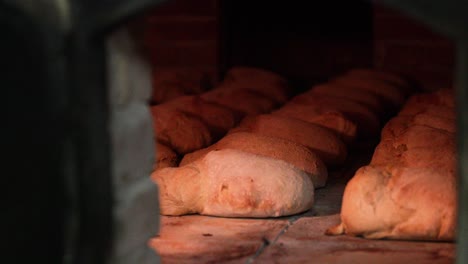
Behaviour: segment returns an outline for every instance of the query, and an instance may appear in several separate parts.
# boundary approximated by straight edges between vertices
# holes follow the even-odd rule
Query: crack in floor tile
[[[277,242],[281,235],[282,235],[298,220],[305,215],[310,213],[310,211],[306,212],[299,215],[291,216],[293,217],[288,218],[288,222],[286,226],[282,228],[274,238],[270,242],[267,238],[263,238],[263,243],[260,247],[255,253],[255,254],[248,258],[245,263],[248,264],[252,264],[267,248],[268,247],[273,245]]]

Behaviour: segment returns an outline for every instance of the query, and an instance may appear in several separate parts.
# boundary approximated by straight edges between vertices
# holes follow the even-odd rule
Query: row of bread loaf
[[[456,128],[454,97],[452,89],[442,89],[436,92],[416,95],[410,98],[398,115],[387,123],[381,133],[381,140],[374,153],[370,165],[360,168],[346,186],[343,199],[340,224],[328,230],[328,234],[347,234],[374,239],[451,240],[455,240],[456,209],[457,211],[456,164],[457,159],[455,134]]]
[[[181,96],[160,104],[151,106],[156,142],[156,150],[157,156],[154,168],[177,166],[179,156],[208,146],[220,138],[238,123],[243,116],[269,112],[285,102],[288,98],[287,83],[282,77],[260,69],[239,67],[229,70],[223,82],[210,91],[195,95]]]
[[[398,109],[409,92],[409,87],[404,80],[386,73],[363,70],[356,70],[295,97],[278,110],[270,114],[252,115],[247,117],[235,128],[230,130],[229,134],[213,145],[186,155],[178,168],[168,168],[156,171],[151,177],[161,186],[163,193],[160,197],[162,213],[172,215],[195,213],[223,216],[264,217],[294,214],[310,209],[313,204],[313,189],[325,186],[328,175],[328,167],[335,167],[343,164],[347,155],[347,145],[352,144],[357,132],[361,136],[375,135],[380,130],[379,121],[390,111]],[[354,97],[358,93],[382,101],[379,106],[386,110],[379,112]],[[385,92],[379,93],[376,87],[385,88],[385,86],[393,87],[392,93]],[[324,95],[320,87],[331,86],[331,91]],[[254,164],[263,164],[264,171],[259,170]],[[288,180],[288,188],[280,188]],[[294,189],[303,191],[291,194]]]

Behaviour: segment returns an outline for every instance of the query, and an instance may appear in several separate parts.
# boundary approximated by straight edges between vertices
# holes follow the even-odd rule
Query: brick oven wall
[[[281,42],[282,38],[276,37],[276,41],[262,33],[254,35],[255,39],[246,38],[229,49],[222,50],[221,38],[226,37],[221,34],[222,19],[221,0],[169,0],[156,7],[139,20],[138,30],[143,47],[154,69],[192,68],[207,72],[212,78],[217,79],[223,65],[221,52],[230,52],[231,59],[230,64],[260,64],[254,59],[263,59],[263,63],[286,75],[294,75],[290,72],[292,68],[295,74],[304,74],[327,75],[324,73],[336,72],[350,64],[347,60],[344,66],[337,58],[350,60],[358,66],[366,65],[366,58],[357,61],[356,56],[366,57],[366,53],[355,47],[351,47],[356,41],[339,40],[344,44],[337,48],[323,39],[310,41],[305,38],[293,48],[285,53],[287,60],[283,60],[275,45],[279,45],[282,50],[288,45]],[[373,49],[373,63],[378,68],[404,73],[420,83],[426,89],[431,90],[451,85],[454,66],[454,46],[451,40],[433,31],[428,27],[390,8],[375,4],[373,8],[373,48],[363,47],[363,50]],[[346,56],[336,56],[337,51],[348,52]],[[317,57],[324,54],[334,58],[330,60]],[[313,53],[317,49],[333,51]],[[313,63],[318,60],[322,61],[314,68]],[[248,49],[242,46],[243,41],[248,43]],[[366,46],[363,41],[357,46]],[[334,66],[327,66],[328,60]],[[262,50],[256,47],[263,44]],[[309,64],[299,63],[307,60]],[[294,54],[301,51],[301,56]],[[325,43],[323,47],[318,44]],[[347,58],[354,55],[353,59]]]
[[[216,79],[218,77],[219,53],[219,0],[169,0],[157,6],[146,14],[144,17],[137,21],[139,37],[154,69],[169,69],[190,68],[202,71],[208,73],[211,77]]]
[[[427,26],[412,19],[405,15],[400,13],[393,9],[375,4],[373,18],[374,30],[374,63],[376,67],[406,74],[413,79],[419,82],[424,89],[432,90],[452,85],[454,68],[454,58],[455,50],[454,43],[449,39],[433,31]]]

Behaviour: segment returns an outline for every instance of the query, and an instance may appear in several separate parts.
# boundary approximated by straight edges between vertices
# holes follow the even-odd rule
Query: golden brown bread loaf
[[[333,96],[342,98],[357,102],[362,104],[366,106],[375,113],[383,117],[385,113],[391,109],[389,105],[385,105],[385,101],[380,98],[376,95],[372,93],[365,90],[357,89],[340,85],[329,83],[326,83],[314,86],[307,93],[313,94]]]
[[[337,226],[330,228],[326,233],[334,235],[346,233],[346,234],[362,236],[366,238],[377,239],[383,238],[392,239],[427,240],[440,240],[451,241],[455,239],[456,210],[457,206],[456,195],[457,191],[455,174],[436,167],[414,168],[397,167],[389,170],[371,165],[360,168],[347,185],[344,193],[341,214],[341,223]]]
[[[169,147],[157,141],[156,140],[155,149],[156,157],[156,161],[153,167],[153,170],[169,167],[176,167],[178,162],[178,157],[176,153]]]
[[[210,145],[213,141],[209,130],[205,124],[198,118],[186,114],[174,109],[160,105],[150,107],[153,118],[153,125],[157,140],[173,149],[179,154],[185,154]]]
[[[357,235],[375,239],[383,238],[421,240],[444,240],[451,241],[455,239],[455,228],[457,204],[456,197],[457,188],[456,169],[457,160],[454,119],[449,119],[435,115],[428,110],[444,104],[433,94],[429,96],[417,96],[405,106],[412,110],[414,105],[419,109],[415,115],[401,115],[393,119],[387,124],[382,132],[382,139],[375,151],[369,166],[362,167],[347,184],[343,198],[340,224],[327,230],[327,234],[342,234]]]
[[[228,133],[243,132],[250,132],[261,135],[280,138],[302,144],[314,152],[328,165],[337,165],[341,164],[346,160],[347,154],[347,150],[346,146],[340,138],[332,131],[323,127],[296,119],[272,115],[260,115],[256,116],[250,116],[243,119],[238,127],[233,129]]]
[[[408,80],[401,76],[397,74],[386,71],[375,69],[356,68],[346,72],[344,76],[348,77],[366,79],[374,79],[384,81],[389,83],[397,87],[400,87],[400,91],[401,91],[408,95],[414,90]]]
[[[382,130],[381,136],[381,140],[390,139],[400,135],[410,127],[416,125],[425,126],[442,130],[452,133],[456,133],[456,124],[455,119],[445,118],[433,115],[425,112],[422,112],[413,116],[398,116],[392,119],[386,124]]]
[[[264,136],[246,132],[238,132],[229,134],[216,143],[206,148],[185,155],[179,166],[183,166],[202,158],[208,153],[212,151],[226,149],[234,149],[249,153],[272,158],[284,161],[306,172],[310,175],[315,188],[324,187],[328,176],[327,168],[317,155],[304,146],[291,141],[286,140],[279,138]]]
[[[226,217],[277,217],[299,213],[310,209],[313,205],[314,187],[309,175],[305,172],[283,161],[230,149],[212,151],[199,160],[179,168],[165,168],[154,172],[150,177],[159,185],[159,200],[162,215],[179,215],[195,213]]]
[[[455,105],[453,91],[452,89],[442,89],[438,91],[431,93],[426,93],[414,95],[410,98],[400,112],[399,115],[414,115],[418,113],[425,112],[429,112],[434,115],[442,117],[455,118]]]
[[[436,105],[441,105],[449,107],[455,107],[455,99],[454,95],[455,92],[453,88],[444,88],[430,93],[423,93],[415,95],[414,95],[409,99],[407,104],[415,104]]]
[[[260,93],[250,90],[241,88],[228,84],[224,83],[211,91],[205,93],[200,97],[208,102],[212,102],[233,109],[242,113],[245,115],[267,113],[274,109],[277,105],[274,101]]]
[[[357,125],[358,137],[375,136],[380,132],[380,122],[377,114],[362,104],[345,99],[337,97],[307,93],[304,93],[293,98],[291,102],[300,104],[313,105],[331,111],[338,111],[343,113],[343,114]]]
[[[375,94],[379,96],[388,103],[392,105],[395,109],[399,109],[404,103],[409,92],[403,88],[379,80],[367,78],[366,79],[360,78],[356,78],[351,75],[344,75],[346,76],[341,76],[329,82],[333,84],[338,84],[352,88],[364,90]]]
[[[255,91],[271,99],[279,104],[283,104],[289,98],[288,91],[288,85],[286,79],[285,79],[279,75],[264,69],[262,69],[251,67],[232,67],[226,74],[223,83],[233,85],[242,88]]]
[[[390,167],[396,166],[415,167],[432,167],[434,166],[448,170],[453,171],[455,167],[456,159],[456,144],[454,134],[446,131],[425,126],[418,125],[414,125],[409,127],[399,135],[382,141],[378,145],[371,160],[371,164]]]
[[[234,127],[240,120],[240,113],[225,107],[205,101],[198,96],[182,96],[166,103],[162,105],[181,111],[186,114],[195,116],[201,120],[206,124],[210,131],[214,140],[215,140],[226,134],[228,130]]]
[[[356,138],[357,130],[356,124],[349,120],[345,115],[338,111],[312,105],[299,104],[297,103],[291,102],[286,104],[279,109],[272,112],[272,114],[297,119],[325,127],[337,133],[346,144],[350,144],[354,142]]]

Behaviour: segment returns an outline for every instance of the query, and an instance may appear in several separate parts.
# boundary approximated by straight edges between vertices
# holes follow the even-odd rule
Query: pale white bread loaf
[[[380,116],[384,116],[387,112],[391,110],[391,106],[385,104],[385,101],[378,96],[372,93],[365,90],[359,89],[354,88],[336,84],[328,83],[313,86],[307,93],[311,94],[315,94],[333,96],[342,98],[357,102],[362,104],[366,106],[375,113]]]
[[[211,134],[207,126],[198,118],[186,114],[174,109],[160,105],[150,107],[153,118],[153,125],[156,139],[162,143],[170,147],[179,154],[185,154],[212,144],[212,139]]]
[[[342,164],[346,160],[347,154],[347,148],[343,141],[332,131],[326,128],[310,123],[301,120],[273,115],[260,115],[256,116],[250,116],[243,119],[239,126],[229,131],[229,133],[242,132],[250,132],[261,135],[280,138],[304,145],[318,155],[325,164],[332,166]]]
[[[384,81],[394,85],[401,88],[400,90],[403,92],[408,91],[406,92],[411,93],[414,89],[408,80],[398,74],[387,71],[377,69],[355,68],[357,69],[352,69],[346,72],[344,76],[349,77],[355,78],[370,79],[375,79]]]
[[[151,177],[159,186],[159,197],[161,214],[168,215],[179,215],[197,213],[204,215],[227,217],[276,217],[295,214],[308,210],[313,206],[314,188],[309,175],[305,172],[283,161],[235,150],[227,149],[211,152],[202,158],[189,165],[177,168],[165,168],[154,172]]]
[[[155,147],[156,159],[155,163],[153,167],[154,170],[167,167],[176,167],[178,162],[178,157],[177,153],[169,147],[157,141],[156,142]]]
[[[267,113],[274,109],[277,105],[276,102],[260,93],[256,92],[252,90],[240,88],[234,85],[224,83],[212,90],[201,95],[201,98],[206,101],[216,103],[243,113],[245,115]]]
[[[455,174],[442,169],[433,167],[423,168],[409,168],[399,167],[389,170],[374,166],[366,166],[359,169],[356,174],[348,183],[344,192],[341,214],[341,224],[327,230],[327,234],[335,235],[342,234],[361,236],[371,239],[381,239],[436,240],[451,241],[455,239],[456,210],[457,206],[456,195],[457,191]]]
[[[226,107],[205,101],[198,96],[182,96],[163,104],[164,106],[176,109],[186,114],[195,116],[206,124],[210,131],[214,139],[217,139],[224,135],[227,131],[235,126],[240,120],[240,113]]]
[[[357,132],[357,127],[355,123],[350,120],[342,113],[336,110],[331,110],[326,107],[321,107],[313,105],[299,104],[300,103],[289,102],[279,109],[272,112],[272,114],[297,119],[325,127],[337,133],[345,143],[350,144],[355,141]]]
[[[206,148],[185,155],[179,166],[183,166],[202,158],[208,153],[212,151],[226,149],[234,149],[258,155],[272,158],[284,161],[308,173],[311,177],[315,188],[324,187],[328,176],[327,168],[319,157],[314,153],[304,146],[291,141],[247,132],[239,132],[227,135],[216,143]]]
[[[380,132],[380,122],[377,113],[375,113],[369,108],[357,102],[337,97],[306,93],[304,93],[291,99],[291,102],[308,105],[312,105],[326,109],[330,111],[338,111],[342,113],[357,125],[358,137],[375,136]]]

